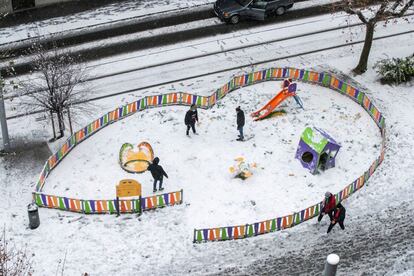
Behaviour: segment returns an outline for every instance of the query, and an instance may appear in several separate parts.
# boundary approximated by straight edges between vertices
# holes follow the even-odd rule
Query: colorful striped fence
[[[60,149],[48,159],[42,170],[33,195],[34,202],[39,206],[89,214],[114,213],[116,202],[112,200],[81,200],[43,194],[42,192],[47,176],[72,149],[84,140],[88,138],[104,127],[128,116],[145,109],[175,105],[185,106],[195,104],[200,108],[207,109],[212,107],[221,99],[229,93],[242,87],[270,80],[281,80],[287,78],[319,85],[330,88],[350,98],[363,107],[372,118],[380,129],[382,138],[380,155],[372,164],[366,172],[342,190],[335,194],[337,202],[341,202],[360,189],[383,161],[385,150],[385,118],[364,92],[334,75],[326,72],[294,68],[270,68],[234,77],[228,82],[207,97],[184,92],[178,92],[152,96],[148,96],[110,111],[78,131],[68,139]],[[321,202],[305,209],[286,216],[250,224],[202,229],[194,229],[194,242],[221,241],[251,237],[281,230],[292,227],[319,215]],[[182,203],[182,191],[142,198],[141,207],[143,211]],[[129,213],[136,212],[139,202],[120,200],[121,212]]]
[[[56,209],[87,214],[117,214],[118,208],[120,213],[140,213],[143,211],[147,211],[174,205],[182,204],[183,200],[183,190],[147,197],[143,197],[134,199],[122,199],[118,200],[114,199],[106,200],[92,200],[74,199],[70,198],[44,194],[39,192],[32,192],[34,202],[40,207]]]
[[[381,113],[364,92],[357,88],[341,80],[334,75],[327,73],[322,73],[308,70],[292,68],[272,68],[271,79],[287,78],[291,78],[297,81],[303,81],[321,85],[332,89],[351,98],[365,109],[375,122],[380,129],[382,138],[380,155],[372,164],[366,172],[362,175],[335,195],[337,203],[341,202],[360,189],[374,172],[384,159],[385,147],[385,119]],[[290,215],[250,224],[202,229],[194,229],[193,242],[197,243],[211,241],[224,241],[251,237],[282,230],[294,226],[314,217],[319,215],[322,202]],[[243,79],[247,78],[244,75]]]

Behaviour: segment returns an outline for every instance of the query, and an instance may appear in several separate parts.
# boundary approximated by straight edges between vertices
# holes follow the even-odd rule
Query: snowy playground
[[[24,145],[11,155],[0,158],[0,198],[4,204],[0,216],[7,238],[19,248],[27,250],[37,275],[101,275],[315,275],[321,273],[327,254],[336,253],[341,257],[338,275],[364,275],[409,276],[414,272],[413,226],[410,209],[414,187],[414,143],[412,82],[398,86],[381,84],[372,65],[383,57],[404,57],[412,54],[413,34],[409,33],[385,39],[380,36],[412,30],[411,22],[378,27],[367,73],[359,76],[351,75],[361,48],[359,44],[312,53],[316,49],[363,38],[363,27],[353,27],[349,32],[334,31],[304,38],[289,39],[238,52],[205,58],[97,80],[92,84],[90,97],[97,98],[121,91],[120,95],[94,100],[90,111],[77,114],[73,140],[60,139],[53,143],[45,143],[52,135],[50,121],[34,115],[8,121],[13,144]],[[265,33],[246,30],[234,37],[233,33],[141,52],[125,54],[92,62],[93,73],[100,76],[211,51],[247,45],[276,35],[282,38],[345,24],[344,14],[324,16],[283,23],[278,26],[261,26]],[[356,99],[353,90],[334,87],[337,83],[293,79],[303,107],[299,106],[294,97],[281,97],[282,81],[292,75],[250,83],[214,99],[211,105],[205,100],[236,76],[243,76],[272,67],[287,68],[291,66],[334,75],[362,91],[367,96]],[[325,130],[340,146],[333,168],[314,174],[297,159],[298,148],[308,128]],[[134,146],[147,141],[170,178],[164,178],[164,191],[153,193],[153,179],[149,171],[133,175],[120,166],[120,149],[126,142]],[[118,216],[112,209],[95,209],[104,202],[115,206],[116,186],[124,179],[133,179],[142,184],[142,202],[146,208],[148,200],[155,206],[161,197],[165,208],[148,208],[139,215],[136,201]],[[337,225],[328,235],[329,218],[325,216],[320,223],[305,211],[322,201],[326,190],[342,197],[346,210],[345,231]],[[205,97],[199,103],[197,99],[199,123],[196,127],[198,135],[185,136],[184,116],[189,108],[188,93]],[[40,226],[33,230],[29,227],[27,209],[33,195],[39,205]],[[235,178],[231,169],[242,157],[251,167],[252,175],[246,179]],[[244,143],[237,141],[236,106],[243,110],[246,118]],[[278,105],[269,116],[257,121],[250,114],[268,105]],[[23,112],[19,100],[7,102],[9,116]],[[214,70],[226,70],[232,67],[237,69],[181,81],[190,75],[202,75]],[[386,117],[386,135],[382,136],[377,120]],[[289,217],[289,225],[279,225],[279,219]],[[170,95],[179,94],[178,99],[160,97],[154,95]],[[44,173],[46,159],[54,167]],[[252,65],[272,57],[280,60]],[[68,211],[74,202],[68,199],[82,199],[74,203],[77,210]],[[145,99],[146,109],[140,107],[141,99]],[[146,88],[161,81],[167,84]],[[297,57],[281,58],[307,52]],[[380,155],[385,141],[385,155]],[[240,226],[246,226],[243,237]],[[309,20],[315,21],[307,27]]]
[[[69,198],[94,199],[111,199],[115,197],[115,185],[122,179],[133,178],[142,184],[143,197],[152,196],[152,179],[149,173],[131,174],[121,169],[118,158],[120,146],[126,142],[137,143],[148,140],[170,177],[164,180],[166,192],[184,189],[184,206],[180,208],[182,220],[180,224],[182,231],[180,239],[191,239],[192,229],[197,228],[242,224],[285,215],[301,210],[320,201],[326,191],[338,192],[361,175],[380,154],[381,135],[378,127],[362,107],[345,96],[325,87],[298,81],[297,95],[301,97],[305,108],[299,108],[292,96],[278,106],[276,115],[259,121],[255,121],[248,115],[275,96],[281,86],[281,81],[266,81],[233,91],[219,101],[210,109],[198,110],[200,123],[197,127],[198,135],[185,136],[184,114],[189,107],[169,106],[144,110],[108,126],[80,144],[50,173],[42,192]],[[317,126],[328,131],[341,144],[341,150],[336,158],[337,166],[332,169],[313,175],[294,157],[303,130],[309,126]],[[252,176],[245,181],[233,178],[228,169],[240,155],[257,166]],[[240,105],[245,112],[247,120],[245,130],[247,141],[236,142],[235,107]],[[166,224],[175,223],[176,217],[168,214],[172,210],[168,208],[162,212],[156,211],[148,215],[160,218]],[[144,227],[149,221],[144,217],[138,222]],[[168,237],[170,229],[165,228],[161,236]],[[147,238],[158,239],[159,234],[152,233]]]

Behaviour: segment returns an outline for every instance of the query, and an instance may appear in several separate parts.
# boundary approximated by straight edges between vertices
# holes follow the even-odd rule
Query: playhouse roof
[[[303,132],[301,138],[303,141],[319,154],[323,151],[325,147],[328,143],[333,144],[339,146],[339,144],[330,136],[324,131],[320,129],[315,127],[311,128],[312,127],[307,127]]]

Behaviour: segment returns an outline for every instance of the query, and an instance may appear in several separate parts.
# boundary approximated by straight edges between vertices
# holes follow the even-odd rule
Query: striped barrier
[[[182,204],[183,200],[183,190],[147,197],[143,197],[135,199],[122,199],[118,200],[114,199],[106,200],[91,200],[75,199],[45,194],[37,192],[32,193],[34,202],[40,207],[56,209],[87,214],[117,214],[119,208],[119,213],[140,213],[142,212],[175,205]]]
[[[234,77],[207,97],[184,92],[177,92],[160,95],[148,96],[110,111],[78,131],[69,138],[60,149],[47,160],[40,174],[33,197],[37,206],[83,213],[113,213],[116,203],[112,200],[80,200],[42,194],[42,190],[48,175],[74,147],[108,125],[144,109],[176,105],[187,106],[195,103],[199,108],[207,109],[212,107],[221,99],[229,93],[242,87],[265,81],[291,78],[296,81],[301,81],[330,88],[350,98],[363,107],[372,118],[380,129],[382,138],[380,155],[372,164],[366,172],[357,179],[335,195],[337,203],[343,201],[362,187],[383,161],[385,152],[385,118],[365,93],[358,88],[342,80],[333,74],[311,70],[292,68],[270,68]],[[319,215],[321,202],[305,209],[286,216],[250,224],[202,229],[194,229],[194,242],[221,241],[251,237],[281,230],[292,227]],[[155,209],[160,207],[178,204],[182,203],[182,191],[148,197],[141,199],[141,207],[142,211]],[[120,212],[135,212],[140,203],[129,201],[121,201]]]
[[[385,119],[381,113],[364,92],[357,88],[341,80],[334,75],[327,73],[322,73],[308,70],[292,68],[273,68],[271,75],[271,79],[290,78],[297,81],[302,81],[321,85],[332,89],[350,98],[363,107],[375,122],[380,129],[382,138],[380,155],[371,165],[367,171],[357,179],[340,191],[335,194],[336,203],[341,202],[363,187],[366,182],[376,169],[383,161],[385,152]],[[224,241],[251,237],[277,231],[294,226],[314,217],[319,215],[322,202],[290,215],[250,224],[202,229],[194,229],[193,242],[197,243],[211,241]],[[242,78],[235,78],[241,83],[246,84],[246,75]],[[262,78],[267,74],[262,74]]]

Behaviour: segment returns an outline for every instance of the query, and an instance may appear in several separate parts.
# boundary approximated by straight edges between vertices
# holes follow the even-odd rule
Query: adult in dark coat
[[[334,211],[333,220],[332,218],[331,223],[328,228],[327,232],[328,234],[337,223],[338,223],[343,231],[345,228],[343,223],[346,215],[346,210],[342,205],[340,202],[336,207]]]
[[[328,217],[329,215],[331,222],[333,218],[333,214],[336,204],[336,200],[334,195],[329,192],[327,192],[326,191],[324,200],[322,203],[322,207],[320,211],[320,214],[318,218],[318,222],[321,221],[322,217],[326,214],[328,214]]]
[[[237,115],[237,130],[239,130],[239,138],[236,140],[241,141],[245,140],[244,139],[243,128],[245,124],[245,116],[243,110],[242,111],[239,105],[236,109]]]
[[[159,182],[159,191],[161,191],[165,188],[162,187],[163,181],[163,176],[167,177],[168,179],[168,176],[162,167],[163,166],[158,165],[159,163],[159,158],[157,157],[155,157],[152,163],[152,164],[149,165],[147,170],[150,171],[154,179],[153,188],[153,192],[155,192],[157,191],[156,186],[157,182]]]
[[[194,134],[197,134],[195,128],[195,123],[198,122],[198,114],[197,109],[195,104],[192,104],[190,108],[186,113],[185,118],[185,120],[184,120],[187,127],[186,134],[188,136],[189,136],[189,132],[190,128],[191,128]]]

